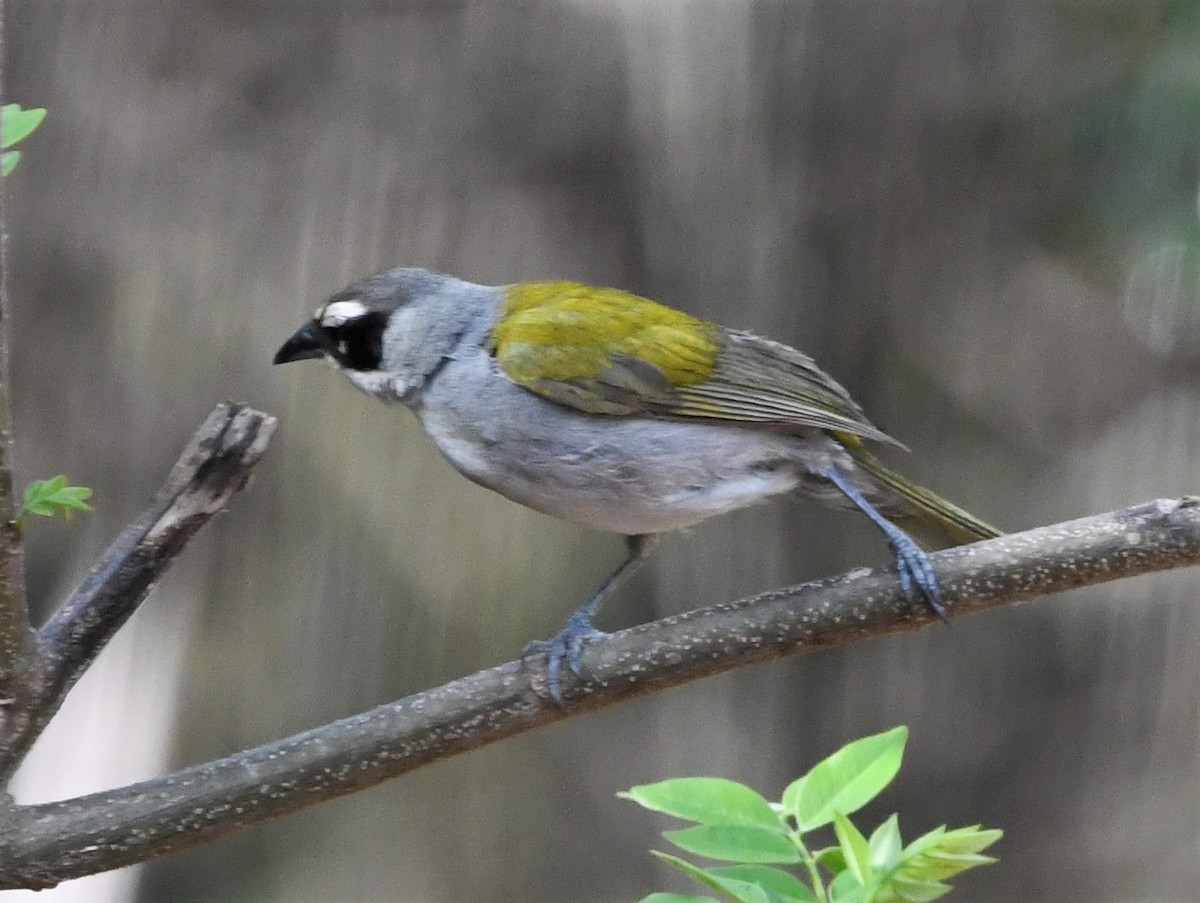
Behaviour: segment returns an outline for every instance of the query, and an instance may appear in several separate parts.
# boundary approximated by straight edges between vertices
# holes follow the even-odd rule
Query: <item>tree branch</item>
[[[562,710],[544,699],[544,661],[512,662],[311,731],[145,783],[56,803],[0,809],[0,888],[39,887],[179,851],[321,801],[368,787],[434,761],[573,715],[744,665],[926,626],[934,619],[926,607],[903,600],[893,568],[876,571],[860,569],[837,578],[782,589],[622,631],[585,648],[583,677],[566,688],[567,708]],[[947,606],[955,616],[1009,604],[1076,587],[1200,563],[1200,499],[1166,500],[936,553],[933,557]]]
[[[12,523],[15,511],[12,466],[12,427],[9,385],[9,335],[10,313],[8,288],[7,180],[0,177],[0,700],[19,696],[18,675],[28,667],[34,648],[34,641],[24,589],[22,543],[19,530]],[[4,67],[4,7],[0,3],[0,98],[5,98]]]
[[[276,426],[276,419],[241,404],[219,404],[188,444],[153,503],[120,534],[83,581],[37,634],[37,652],[20,683],[28,691],[0,710],[0,776],[8,777],[58,708],[66,694],[129,616],[134,612],[192,536],[214,516],[222,511],[245,483],[264,451]]]

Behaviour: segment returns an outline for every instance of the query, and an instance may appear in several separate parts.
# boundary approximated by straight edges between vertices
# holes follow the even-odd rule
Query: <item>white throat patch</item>
[[[336,363],[331,361],[335,368],[340,370],[349,381],[363,392],[387,402],[401,402],[407,389],[393,374],[378,370],[366,371],[343,370],[337,367]]]

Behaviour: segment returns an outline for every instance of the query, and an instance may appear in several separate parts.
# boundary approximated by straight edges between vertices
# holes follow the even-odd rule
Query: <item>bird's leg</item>
[[[581,651],[585,641],[608,635],[593,626],[592,620],[605,599],[645,562],[659,544],[659,535],[655,534],[626,535],[627,557],[605,580],[597,590],[568,619],[562,631],[548,640],[531,642],[525,648],[524,653],[545,652],[547,657],[547,679],[550,697],[561,706],[560,678],[564,659],[572,673],[579,676]]]
[[[902,589],[909,602],[914,600],[914,586],[920,592],[929,608],[944,622],[947,618],[947,612],[941,601],[937,579],[928,555],[910,536],[889,521],[866,499],[838,469],[831,465],[822,474],[883,532],[896,559]]]

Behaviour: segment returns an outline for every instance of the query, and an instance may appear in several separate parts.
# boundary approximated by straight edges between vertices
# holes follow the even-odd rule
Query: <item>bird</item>
[[[600,605],[655,551],[661,535],[793,491],[823,504],[857,509],[880,528],[895,558],[902,592],[946,620],[936,575],[925,548],[959,545],[1002,535],[999,530],[883,465],[868,446],[905,446],[872,424],[850,394],[807,355],[786,344],[718,325],[623,290],[567,281],[534,281],[491,287],[423,268],[397,267],[363,278],[330,297],[276,352],[273,364],[324,358],[365,394],[410,409],[440,452],[465,477],[527,507],[558,518],[626,537],[626,556],[551,639],[529,643],[526,654],[545,652],[548,695],[561,706],[564,668],[579,676],[584,643],[607,636],[592,624]]]

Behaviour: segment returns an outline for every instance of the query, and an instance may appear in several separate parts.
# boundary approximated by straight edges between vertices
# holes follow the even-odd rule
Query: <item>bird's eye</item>
[[[383,352],[383,336],[388,320],[386,313],[379,311],[366,311],[356,302],[336,302],[327,306],[319,319],[320,327],[327,337],[329,353],[342,368],[360,371],[372,371],[380,368]],[[356,316],[343,318],[351,304],[359,310]]]

